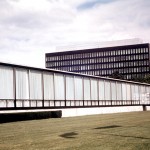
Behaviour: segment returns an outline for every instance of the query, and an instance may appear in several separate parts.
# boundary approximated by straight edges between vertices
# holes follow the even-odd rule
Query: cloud
[[[77,9],[82,10],[91,8],[95,6],[96,5],[104,4],[111,3],[117,0],[92,0],[90,1],[86,1],[77,7]]]
[[[56,46],[65,45],[70,45],[78,43],[82,43],[114,40],[118,39],[118,40],[122,39],[139,37],[145,41],[150,43],[150,14],[149,16],[150,0],[128,0],[124,1],[114,0],[50,0],[1,0],[0,3],[1,8],[0,11],[0,50],[1,54],[0,57],[0,61],[8,61],[14,63],[25,64],[27,65],[44,67],[45,62],[43,61],[45,60],[44,56],[45,52],[54,52]]]

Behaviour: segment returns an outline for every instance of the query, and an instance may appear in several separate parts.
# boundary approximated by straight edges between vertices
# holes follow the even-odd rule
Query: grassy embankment
[[[93,149],[102,150],[150,150],[150,111],[145,112],[134,112],[130,113],[108,114],[78,117],[66,118],[51,119],[27,121],[0,124],[0,150],[10,150],[14,149],[17,150],[23,149],[28,150],[33,149],[65,149],[70,150],[74,149],[83,150],[95,150]]]

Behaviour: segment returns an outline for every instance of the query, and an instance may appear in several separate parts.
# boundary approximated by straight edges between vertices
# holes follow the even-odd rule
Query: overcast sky
[[[31,66],[41,67],[45,67],[45,52],[56,52],[55,47],[63,45],[73,45],[77,43],[83,43],[105,41],[117,40],[135,38],[141,38],[145,42],[150,42],[150,0],[0,0],[0,62],[7,62]]]

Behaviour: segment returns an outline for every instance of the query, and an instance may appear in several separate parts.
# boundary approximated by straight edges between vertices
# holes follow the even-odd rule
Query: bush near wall
[[[62,111],[60,110],[56,111],[52,111],[36,112],[27,112],[11,113],[4,113],[0,114],[0,123],[13,122],[18,121],[33,120],[41,119],[54,118],[61,118],[62,114]]]

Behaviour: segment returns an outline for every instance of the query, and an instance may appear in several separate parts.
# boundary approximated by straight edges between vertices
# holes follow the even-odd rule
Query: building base
[[[118,107],[96,107],[80,108],[71,108],[55,109],[46,109],[42,110],[44,109],[24,110],[14,110],[4,111],[0,111],[0,113],[12,113],[17,112],[15,113],[24,112],[32,112],[49,111],[58,111],[58,110],[62,111],[62,117],[70,117],[81,116],[90,115],[103,114],[118,113],[127,112],[144,111],[150,111],[150,106],[145,106],[143,110],[143,106],[120,106]]]
[[[127,112],[142,111],[143,111],[143,107],[141,106],[125,106],[121,107],[102,107],[86,108],[73,108],[65,109],[61,109],[62,111],[62,117],[68,117],[81,116],[88,115],[103,114],[116,113]],[[150,107],[146,106],[146,110],[150,110]]]

